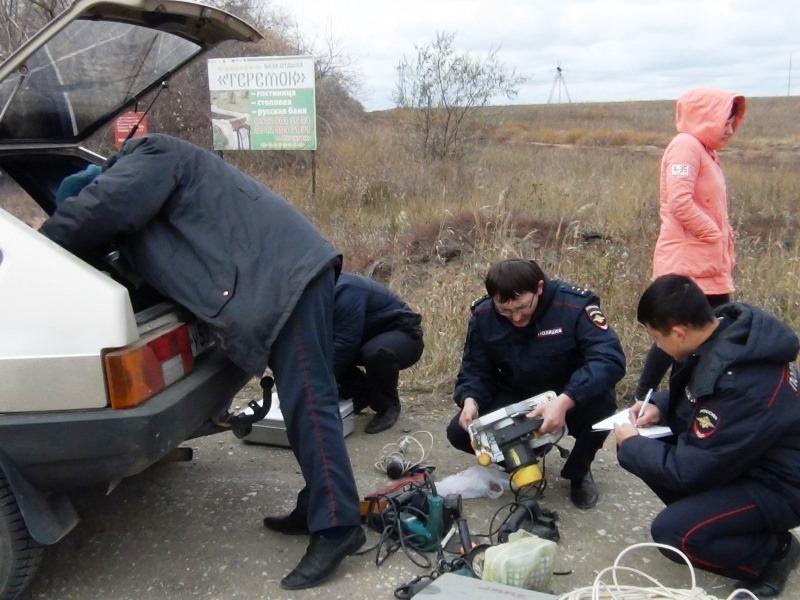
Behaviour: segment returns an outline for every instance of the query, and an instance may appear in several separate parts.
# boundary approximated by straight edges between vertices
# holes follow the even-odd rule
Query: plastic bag
[[[490,581],[527,589],[541,591],[549,591],[551,585],[553,569],[558,545],[553,541],[542,539],[522,529],[509,535],[508,542],[490,547],[485,551],[482,580]]]
[[[450,494],[459,494],[465,499],[487,497],[495,499],[501,497],[505,491],[510,490],[509,475],[495,465],[484,466],[474,465],[465,470],[436,482],[437,493],[442,496]]]

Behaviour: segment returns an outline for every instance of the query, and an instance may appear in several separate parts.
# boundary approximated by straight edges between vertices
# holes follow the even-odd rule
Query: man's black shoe
[[[593,508],[596,504],[599,497],[597,489],[590,470],[589,470],[581,480],[571,480],[570,499],[577,508],[586,510]]]
[[[391,428],[396,422],[400,413],[399,407],[391,406],[386,411],[375,414],[365,427],[365,433],[370,434],[378,433]]]
[[[743,581],[738,583],[738,587],[742,587],[750,591],[759,598],[766,598],[780,595],[789,575],[797,566],[800,561],[800,545],[794,535],[789,534],[788,546],[784,550],[781,557],[775,559],[769,563],[760,577],[753,581]]]
[[[265,527],[271,530],[279,532],[288,535],[305,535],[309,533],[306,516],[302,514],[295,509],[287,515],[279,517],[265,517],[263,521]]]
[[[280,584],[282,588],[292,590],[302,589],[314,587],[320,584],[332,574],[345,557],[354,553],[366,542],[366,536],[361,526],[354,526],[342,534],[334,536],[326,536],[324,531],[313,534],[306,552],[296,567],[282,579]]]

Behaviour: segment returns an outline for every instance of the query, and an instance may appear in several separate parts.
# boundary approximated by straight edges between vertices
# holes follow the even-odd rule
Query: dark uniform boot
[[[759,598],[766,598],[780,595],[784,587],[789,574],[795,569],[800,561],[800,545],[794,535],[788,534],[788,540],[779,551],[776,557],[769,563],[760,577],[752,581],[741,581],[737,585],[750,591]]]
[[[400,409],[399,405],[392,405],[384,411],[376,414],[372,418],[365,427],[365,432],[369,434],[378,433],[391,428],[396,422],[400,413]]]
[[[593,508],[599,499],[599,495],[594,481],[592,476],[591,471],[587,471],[583,478],[579,480],[571,480],[570,499],[577,508],[585,510]]]
[[[275,531],[288,535],[304,535],[309,533],[306,516],[302,514],[296,509],[295,509],[287,515],[276,517],[265,517],[263,521],[264,526],[269,529]]]
[[[282,588],[292,590],[311,588],[317,586],[333,574],[335,570],[345,557],[354,553],[366,542],[366,535],[360,525],[352,527],[334,528],[313,534],[305,554],[295,568],[286,576],[282,579],[280,584]]]

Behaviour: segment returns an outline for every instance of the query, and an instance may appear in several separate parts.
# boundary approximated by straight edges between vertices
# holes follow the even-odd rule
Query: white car
[[[57,543],[79,520],[68,495],[71,490],[97,484],[112,486],[164,457],[186,439],[225,430],[218,422],[249,377],[215,349],[192,314],[157,294],[124,269],[112,247],[88,263],[67,252],[7,212],[0,209],[0,514],[0,598],[16,598],[33,576],[45,545]],[[21,187],[48,214],[53,212],[55,191],[62,179],[92,163],[102,165],[104,158],[81,146],[85,139],[201,53],[223,40],[256,41],[261,35],[248,24],[220,10],[187,0],[79,0],[35,35],[0,66],[0,169]]]

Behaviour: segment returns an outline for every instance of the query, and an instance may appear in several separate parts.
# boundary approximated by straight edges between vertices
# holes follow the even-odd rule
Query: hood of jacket
[[[744,117],[745,107],[745,98],[732,92],[706,88],[698,88],[685,93],[676,101],[675,118],[675,125],[679,133],[687,133],[698,139],[707,149],[716,150],[721,146],[725,124],[729,117],[733,104],[737,103],[737,113],[734,120],[733,127],[735,132]]]
[[[716,315],[730,320],[729,324],[700,347],[697,352],[700,356],[700,362],[695,370],[694,393],[700,396],[712,393],[716,381],[726,369],[743,363],[762,362],[787,363],[796,360],[800,343],[797,336],[791,328],[776,318],[756,308],[740,303],[736,303],[722,306],[715,311]]]

